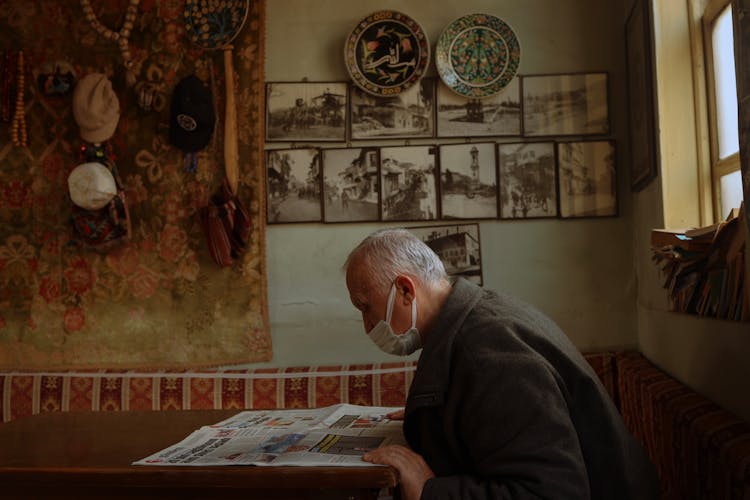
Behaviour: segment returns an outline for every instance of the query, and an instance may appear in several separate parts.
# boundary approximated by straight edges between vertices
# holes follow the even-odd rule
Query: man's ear
[[[404,305],[410,305],[414,299],[415,295],[416,282],[410,277],[405,275],[400,275],[395,279],[396,288],[398,293],[403,296],[404,301]]]

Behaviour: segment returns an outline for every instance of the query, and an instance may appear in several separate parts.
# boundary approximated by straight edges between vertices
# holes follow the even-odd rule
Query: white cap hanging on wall
[[[71,199],[75,205],[87,210],[98,210],[106,206],[117,193],[117,189],[115,180],[110,170],[105,166],[96,162],[90,162],[81,164],[74,168],[68,176],[68,186]]]
[[[91,73],[82,78],[75,87],[72,104],[74,118],[79,127],[81,138],[88,142],[95,143],[100,143],[109,139],[114,133],[118,123],[120,113],[118,96],[113,91],[111,82],[105,75],[98,73]]]

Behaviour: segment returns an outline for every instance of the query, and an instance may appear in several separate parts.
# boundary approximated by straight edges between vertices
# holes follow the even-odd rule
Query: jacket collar
[[[451,291],[435,321],[427,338],[418,362],[416,373],[410,388],[407,404],[407,413],[409,408],[425,398],[434,402],[436,395],[440,400],[448,384],[448,380],[453,342],[465,319],[479,300],[483,292],[482,288],[460,277],[454,284]]]

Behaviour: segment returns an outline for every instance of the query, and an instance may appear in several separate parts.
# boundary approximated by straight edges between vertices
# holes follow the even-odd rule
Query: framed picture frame
[[[279,149],[266,151],[267,222],[271,224],[301,222],[321,222],[322,216],[320,162],[320,150],[316,148],[301,148],[299,149]]]
[[[441,219],[496,219],[498,214],[497,168],[494,143],[469,143],[461,144],[443,145],[439,146]]]
[[[380,154],[381,220],[392,221],[436,220],[438,216],[438,199],[436,179],[436,147],[429,145],[414,146],[380,147]]]
[[[555,156],[555,142],[542,142],[512,143],[497,144],[500,215],[501,219],[550,218],[558,216],[557,175]]]
[[[599,141],[557,142],[557,153],[559,188],[560,218],[570,218],[616,216],[618,211],[616,182],[615,149],[614,141]]]
[[[435,78],[422,78],[418,83],[400,93],[385,97],[370,94],[352,84],[350,90],[350,137],[354,140],[361,140],[391,138],[430,138],[435,136]]]
[[[455,93],[441,81],[437,84],[437,137],[444,137],[517,136],[521,136],[521,87],[519,77],[514,77],[503,91],[495,95],[483,98],[469,98]]]
[[[658,143],[656,135],[657,91],[653,76],[653,55],[652,4],[651,0],[636,0],[626,22],[627,76],[630,146],[631,156],[630,160],[631,190],[637,191],[643,188],[657,175],[658,153]]]
[[[479,224],[441,225],[410,227],[406,228],[428,245],[438,256],[443,263],[449,277],[454,278],[463,277],[481,286],[483,282],[481,251]]]
[[[266,142],[277,142],[346,141],[346,114],[348,98],[348,82],[268,82],[266,86]]]
[[[323,222],[355,222],[376,221],[380,220],[379,159],[379,150],[375,147],[362,147],[360,148],[334,148],[321,150],[323,175]]]
[[[522,76],[523,135],[529,137],[541,137],[575,135],[604,135],[610,132],[608,104],[608,76],[606,72],[594,73],[534,75]]]

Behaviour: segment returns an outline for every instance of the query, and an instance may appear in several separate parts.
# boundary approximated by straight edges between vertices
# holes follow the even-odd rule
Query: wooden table
[[[263,467],[241,466],[205,467],[165,466],[133,466],[129,464],[178,442],[203,425],[216,423],[239,412],[239,410],[189,410],[182,411],[96,412],[60,412],[39,414],[0,425],[0,498],[75,498],[79,499],[172,498],[232,499],[237,498],[304,499],[375,499],[380,488],[395,487],[397,483],[397,471],[388,467]]]

